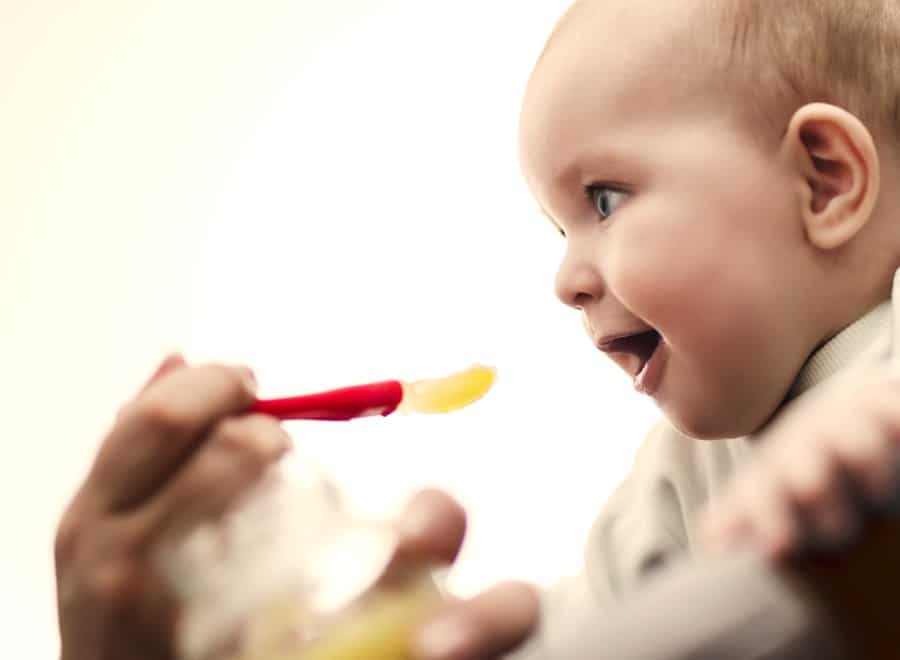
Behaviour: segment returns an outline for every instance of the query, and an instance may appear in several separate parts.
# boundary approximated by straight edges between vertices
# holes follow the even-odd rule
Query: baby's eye
[[[604,185],[593,184],[586,187],[586,193],[591,202],[596,210],[600,215],[602,219],[606,219],[628,198],[629,194],[619,189]]]

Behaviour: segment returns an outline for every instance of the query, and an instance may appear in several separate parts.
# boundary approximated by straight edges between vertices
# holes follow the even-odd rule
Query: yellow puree
[[[455,411],[469,405],[484,396],[496,380],[496,369],[489,367],[478,365],[445,378],[419,381],[404,385],[404,396],[400,411],[424,413],[446,413]]]

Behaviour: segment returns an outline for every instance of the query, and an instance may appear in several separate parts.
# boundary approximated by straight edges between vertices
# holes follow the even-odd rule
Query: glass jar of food
[[[336,488],[311,461],[294,459],[271,470],[229,515],[191,531],[188,536],[163,546],[158,554],[158,567],[182,604],[176,638],[180,660],[401,660],[409,656],[408,646],[412,628],[440,601],[440,593],[427,569],[385,581],[385,574],[399,539],[392,525],[352,515],[342,503]]]

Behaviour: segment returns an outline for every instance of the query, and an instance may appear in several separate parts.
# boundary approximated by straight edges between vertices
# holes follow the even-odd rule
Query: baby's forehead
[[[534,70],[525,100],[539,98],[540,106],[557,101],[563,107],[577,103],[585,98],[603,96],[608,104],[634,97],[647,104],[661,103],[696,92],[709,81],[711,70],[709,63],[713,49],[710,39],[698,42],[696,1],[708,4],[708,0],[583,0],[574,5],[557,26]]]
[[[711,0],[641,0],[621,1],[595,0],[581,3],[563,19],[534,70],[525,95],[519,128],[520,162],[527,177],[535,178],[537,171],[565,171],[567,161],[576,160],[575,152],[589,152],[595,144],[599,151],[615,152],[618,141],[639,130],[647,135],[673,124],[681,117],[695,118],[722,115],[718,86],[709,84],[714,68],[709,64],[714,47],[708,39],[698,43],[696,12],[687,10],[687,5]]]
[[[611,41],[629,41],[635,47],[641,47],[651,44],[672,47],[678,38],[698,36],[703,27],[710,27],[711,20],[722,16],[721,2],[706,0],[577,0],[557,24],[545,45],[545,53],[557,47],[569,45],[580,37],[595,41],[598,45]],[[713,35],[706,33],[707,39]]]
[[[682,80],[686,83],[699,75],[709,78],[711,60],[727,58],[727,49],[722,48],[723,42],[721,26],[717,21],[722,13],[712,8],[721,4],[708,0],[579,0],[560,21],[551,35],[535,68],[533,80],[542,83],[540,72],[547,67],[557,76],[560,69],[580,68],[600,76],[584,83],[603,85],[605,76],[629,76],[636,79]]]

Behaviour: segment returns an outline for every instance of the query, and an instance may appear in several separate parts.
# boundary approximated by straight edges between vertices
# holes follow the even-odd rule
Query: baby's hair
[[[687,35],[684,52],[694,53],[699,85],[712,89],[719,88],[737,101],[738,111],[768,129],[769,136],[779,139],[793,113],[807,103],[819,101],[841,106],[856,115],[875,132],[879,131],[900,147],[900,0],[691,0],[689,23],[671,36],[675,40]],[[576,0],[554,29],[544,49],[545,54],[570,24],[586,19],[607,0]]]
[[[741,97],[754,99],[754,112],[774,129],[783,130],[794,111],[806,103],[819,101],[841,106],[856,115],[874,131],[883,131],[885,136],[900,144],[900,2],[896,0],[718,0],[713,3],[721,7],[720,39],[725,39],[728,52],[723,73],[728,82],[750,86]]]

